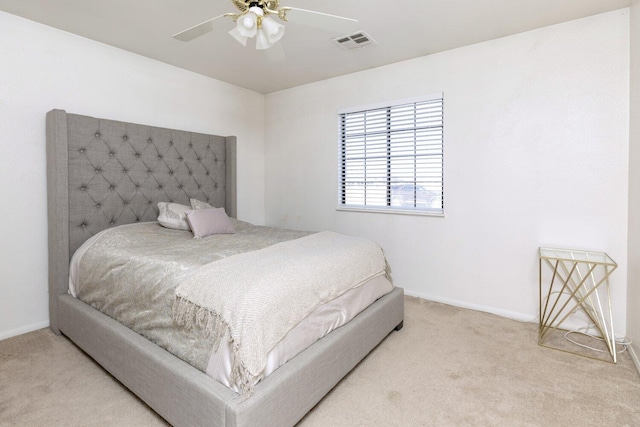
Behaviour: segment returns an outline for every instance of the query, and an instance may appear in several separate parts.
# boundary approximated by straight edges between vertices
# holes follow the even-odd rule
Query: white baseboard
[[[24,327],[7,331],[0,332],[0,340],[8,339],[9,338],[20,335],[37,330],[45,328],[49,326],[49,320],[45,321],[34,324]]]
[[[439,297],[416,292],[405,289],[405,294],[411,296],[462,308],[494,314],[503,317],[518,321],[530,323],[538,323],[539,319],[538,314],[527,314],[509,311],[481,305],[473,304],[463,301]],[[579,318],[570,317],[562,323],[562,329],[567,330],[578,330],[588,325],[587,319],[583,320]],[[625,335],[617,330],[615,335],[617,339],[623,339]],[[594,330],[590,333],[597,333]],[[640,354],[640,347],[637,352]]]
[[[640,346],[637,344],[628,344],[627,348],[637,370],[639,375],[640,375],[640,360],[638,357],[638,353],[640,353]],[[636,352],[636,348],[634,347],[638,347],[638,352]]]
[[[533,315],[498,309],[491,307],[468,303],[463,301],[439,297],[410,291],[405,289],[405,294],[411,296],[458,307],[468,309],[494,314],[503,317],[524,322],[529,322],[538,323],[538,314]]]

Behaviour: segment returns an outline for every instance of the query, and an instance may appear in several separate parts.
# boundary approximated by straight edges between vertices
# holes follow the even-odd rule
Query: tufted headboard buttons
[[[174,202],[189,205],[189,198],[197,198],[218,207],[226,207],[226,160],[225,137],[206,135],[69,114],[67,118],[68,150],[68,183],[70,255],[89,237],[108,227],[136,222],[156,220],[158,213],[157,203],[161,201]]]

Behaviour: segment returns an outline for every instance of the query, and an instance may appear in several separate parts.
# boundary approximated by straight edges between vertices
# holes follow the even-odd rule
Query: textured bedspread
[[[76,295],[79,299],[111,317],[199,369],[205,371],[210,357],[214,342],[212,337],[200,330],[177,327],[172,318],[172,308],[176,286],[204,265],[233,255],[265,248],[274,244],[298,238],[310,233],[256,226],[240,221],[233,220],[236,231],[235,235],[216,235],[201,239],[193,239],[191,233],[163,228],[156,223],[143,223],[109,229],[97,235],[85,244],[90,246],[83,255],[75,279]]]

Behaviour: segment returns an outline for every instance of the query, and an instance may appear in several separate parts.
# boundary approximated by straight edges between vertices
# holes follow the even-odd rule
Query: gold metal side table
[[[554,332],[561,329],[562,323],[575,312],[581,309],[586,314],[605,342],[613,363],[617,362],[614,330],[611,306],[609,276],[617,267],[617,263],[610,258],[606,253],[575,250],[546,248],[539,248],[539,289],[540,293],[539,308],[539,344],[545,346],[582,355],[584,354],[562,348],[549,344],[549,339]],[[549,280],[548,288],[543,289],[543,277]],[[550,268],[543,270],[543,265]]]

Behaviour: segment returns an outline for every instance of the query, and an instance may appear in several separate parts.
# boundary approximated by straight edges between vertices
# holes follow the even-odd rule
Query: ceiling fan
[[[357,24],[358,20],[308,10],[290,7],[280,7],[279,0],[230,0],[240,12],[234,13],[227,13],[208,20],[173,35],[175,39],[186,42],[215,30],[214,22],[222,18],[228,17],[236,21],[236,26],[228,33],[245,47],[249,38],[256,37],[256,49],[268,49],[280,40],[284,34],[285,26],[271,17],[273,16],[284,22],[290,21],[334,32],[348,32]]]

